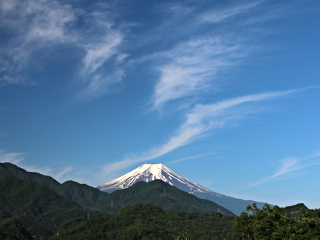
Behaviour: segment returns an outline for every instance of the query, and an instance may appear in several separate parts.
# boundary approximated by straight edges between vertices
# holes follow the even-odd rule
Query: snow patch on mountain
[[[97,187],[102,191],[111,192],[115,190],[124,189],[129,187],[140,181],[148,182],[158,179],[189,193],[208,193],[213,194],[217,196],[221,196],[221,195],[202,186],[187,179],[160,163],[161,164],[145,164],[122,176],[118,178],[111,181],[105,183]]]

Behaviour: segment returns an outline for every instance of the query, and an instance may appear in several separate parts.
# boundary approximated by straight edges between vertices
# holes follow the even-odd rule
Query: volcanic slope
[[[236,198],[218,193],[208,189],[184,177],[162,164],[144,164],[139,167],[128,173],[118,178],[103,184],[97,187],[102,191],[108,192],[110,193],[116,190],[124,189],[134,185],[135,183],[143,181],[144,182],[148,182],[156,180],[161,180],[184,191],[192,194],[200,198],[210,200],[220,205],[229,210],[237,215],[241,215],[241,212],[246,211],[246,206],[257,202],[257,207],[262,207],[264,203],[251,200],[245,200]]]
[[[169,184],[189,193],[201,192],[202,193],[214,193],[214,192],[198,184],[193,182],[173,171],[164,165],[162,164],[143,164],[143,165],[124,175],[116,179],[98,186],[101,191],[111,192],[117,190],[128,188],[136,183],[141,181],[148,182],[156,180],[161,180]],[[219,195],[218,193],[215,194]]]

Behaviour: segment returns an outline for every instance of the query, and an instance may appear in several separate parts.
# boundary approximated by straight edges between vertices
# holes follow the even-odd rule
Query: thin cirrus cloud
[[[44,54],[47,50],[52,51],[53,48],[63,46],[70,47],[82,55],[82,58],[78,64],[84,70],[80,71],[78,78],[82,79],[78,82],[83,90],[83,94],[92,97],[98,96],[109,91],[112,86],[122,80],[123,75],[119,67],[123,54],[118,48],[122,43],[125,36],[120,29],[114,28],[114,22],[108,11],[108,7],[100,5],[96,7],[92,6],[90,10],[74,8],[72,5],[61,3],[57,1],[42,0],[38,1],[5,0],[0,2],[0,27],[7,33],[7,38],[0,50],[0,75],[0,85],[21,84],[30,84],[32,80],[28,79],[28,72],[38,70],[38,66],[43,63],[33,57],[41,51],[44,62],[50,58]],[[111,61],[113,67],[113,71],[101,71],[101,67],[109,61]],[[110,16],[108,19],[104,16]]]
[[[86,86],[82,92],[80,97],[90,98],[91,97],[99,96],[108,92],[116,83],[121,82],[124,75],[124,71],[121,65],[123,61],[126,57],[126,54],[119,52],[118,48],[121,44],[125,36],[120,32],[110,29],[106,35],[102,37],[100,44],[93,44],[89,43],[84,45],[84,48],[86,52],[83,62],[84,67],[81,73],[83,82]],[[112,66],[107,75],[104,71],[100,68],[107,63]]]
[[[171,162],[168,163],[171,164],[172,164],[181,162],[193,159],[197,159],[202,157],[209,156],[214,154],[216,153],[207,153],[209,154],[203,154],[194,156],[190,156],[188,157],[182,158],[175,160],[171,161]]]
[[[9,152],[2,150],[0,150],[0,162],[4,163],[5,162],[11,163],[16,165],[19,164],[19,166],[23,166],[24,169],[31,172],[40,172],[43,174],[47,174],[53,170],[49,167],[41,167],[26,165],[21,162],[25,161],[25,153],[13,152]]]
[[[26,82],[26,69],[28,68],[34,53],[42,49],[55,44],[68,41],[67,30],[66,25],[75,20],[75,15],[68,5],[62,5],[55,1],[35,1],[5,0],[0,2],[0,9],[1,27],[6,31],[11,31],[7,41],[3,43],[0,53],[2,59],[1,63],[2,67],[0,70],[2,75],[0,82],[2,85],[24,83]]]
[[[84,70],[85,74],[91,74],[97,71],[97,69],[103,65],[106,61],[107,60],[117,53],[117,46],[119,46],[123,38],[122,34],[118,33],[120,32],[112,31],[110,28],[110,33],[103,37],[104,41],[97,45],[95,44],[89,44],[85,45],[86,55],[84,59],[83,60],[84,66]]]
[[[195,95],[203,90],[214,82],[216,72],[228,65],[244,53],[244,48],[239,48],[239,37],[221,35],[220,31],[214,33],[215,38],[208,37],[212,32],[198,32],[199,27],[222,22],[227,18],[236,17],[251,10],[262,2],[240,4],[217,10],[203,10],[199,13],[195,6],[187,8],[175,3],[168,9],[173,9],[169,17],[148,31],[136,37],[135,42],[130,42],[127,35],[126,23],[116,25],[115,9],[108,3],[100,3],[85,9],[76,8],[72,5],[57,1],[41,0],[37,1],[27,0],[5,0],[0,2],[0,26],[8,32],[8,39],[0,50],[0,81],[1,85],[30,83],[27,72],[37,69],[32,64],[41,66],[42,62],[34,58],[35,53],[44,53],[54,47],[69,46],[82,56],[77,61],[80,69],[77,83],[82,87],[78,98],[90,98],[100,96],[109,92],[122,81],[125,75],[126,54],[123,50],[125,44],[143,43],[139,48],[161,41],[169,35],[171,50],[160,53],[168,63],[157,67],[160,76],[153,95],[153,107],[158,108],[167,102]],[[195,36],[195,40],[189,40],[190,36]],[[162,13],[166,13],[166,9],[161,9]],[[179,30],[172,31],[172,27]],[[137,60],[135,56],[131,58]]]
[[[122,81],[124,74],[123,66],[122,65],[127,55],[120,50],[121,47],[126,36],[120,29],[115,29],[112,17],[104,17],[110,15],[108,11],[102,9],[102,13],[98,8],[95,12],[87,14],[87,21],[85,25],[86,33],[81,43],[81,47],[84,51],[85,55],[82,61],[83,65],[83,68],[80,73],[83,85],[85,86],[84,90],[80,93],[80,98],[89,98],[99,96],[109,92],[113,86]],[[103,7],[99,5],[99,8]]]
[[[176,149],[191,143],[197,139],[202,137],[211,130],[225,127],[230,121],[238,121],[248,115],[258,110],[254,106],[248,107],[247,105],[263,101],[279,98],[293,93],[298,90],[291,90],[287,91],[273,92],[259,94],[255,94],[243,96],[226,100],[211,104],[197,104],[186,116],[186,120],[169,140],[161,146],[152,149],[138,156],[126,157],[124,160],[105,165],[100,175],[105,176],[121,170],[140,162],[148,161],[164,155]]]
[[[196,22],[199,24],[204,23],[219,23],[219,22],[227,20],[229,18],[236,16],[240,14],[245,14],[250,10],[260,5],[264,1],[254,1],[256,2],[252,2],[244,3],[240,5],[232,6],[228,8],[218,10],[210,10],[205,12],[201,15],[198,17]]]
[[[46,166],[45,167],[41,167],[33,165],[25,164],[25,153],[15,152],[10,152],[2,150],[0,150],[0,162],[3,163],[7,162],[10,163],[17,165],[30,172],[35,172],[47,175],[52,174],[53,174],[55,179],[59,181],[60,180],[64,179],[65,175],[71,171],[73,170],[73,168],[69,166],[64,167],[59,170]]]
[[[58,181],[62,179],[64,178],[62,177],[66,176],[64,175],[73,170],[73,168],[69,166],[68,166],[64,168],[59,172],[55,175],[55,179],[59,180]]]
[[[22,162],[24,159],[24,155],[26,154],[15,152],[9,152],[9,153],[5,151],[1,150],[0,151],[0,162],[9,162],[14,164],[18,164]]]
[[[178,12],[179,20],[182,15],[184,20],[178,30],[173,33],[176,38],[176,44],[167,50],[154,55],[154,59],[161,59],[165,64],[161,63],[155,68],[158,70],[159,76],[155,85],[152,100],[152,107],[155,109],[161,108],[164,104],[181,99],[180,100],[200,95],[206,91],[219,89],[220,84],[217,74],[222,70],[228,69],[244,59],[253,51],[257,51],[259,44],[258,40],[259,36],[251,30],[258,31],[259,27],[255,25],[255,18],[257,17],[259,10],[258,6],[262,4],[262,0],[257,2],[245,3],[229,6],[222,9],[216,9],[202,10],[195,15],[196,9],[190,10],[183,14]],[[232,17],[238,19],[230,23],[225,20]],[[262,19],[259,21],[268,21],[267,17]],[[243,27],[251,22],[251,27]],[[199,29],[206,29],[206,31],[199,31]],[[175,20],[175,15],[171,17]],[[166,36],[171,33],[163,35]]]
[[[260,180],[259,180],[252,184],[247,187],[249,188],[254,187],[265,183],[278,178],[278,177],[289,174],[289,173],[296,172],[310,166],[320,165],[320,154],[316,154],[310,157],[304,158],[289,157],[285,158],[280,161],[280,165],[277,171],[273,174]]]
[[[204,91],[209,87],[211,87],[215,79],[215,75],[218,71],[223,69],[232,64],[244,54],[243,50],[236,42],[232,42],[228,39],[223,39],[219,37],[214,38],[200,38],[196,40],[190,40],[179,44],[173,49],[162,54],[164,58],[168,59],[167,63],[159,67],[160,76],[158,82],[155,86],[153,100],[153,104],[155,108],[158,108],[164,104],[171,101],[196,95]]]

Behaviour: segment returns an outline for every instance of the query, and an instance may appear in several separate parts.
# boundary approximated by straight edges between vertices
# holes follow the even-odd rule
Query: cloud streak
[[[254,187],[265,183],[284,175],[286,175],[293,172],[296,172],[302,169],[307,167],[316,165],[320,165],[320,154],[316,154],[316,155],[304,159],[291,157],[285,158],[280,161],[280,165],[277,171],[272,175],[264,178],[254,183],[247,187]]]
[[[3,46],[0,50],[0,86],[15,84],[35,84],[28,79],[28,74],[33,71],[37,71],[42,62],[50,59],[44,52],[63,46],[76,51],[82,54],[80,62],[82,70],[77,78],[82,80],[77,82],[83,87],[83,95],[92,97],[99,96],[108,92],[113,86],[122,80],[123,74],[121,70],[120,64],[124,54],[119,50],[125,36],[121,29],[116,28],[107,3],[97,6],[93,5],[90,9],[80,9],[68,4],[61,3],[57,1],[42,0],[36,1],[29,0],[25,1],[17,0],[5,0],[0,2],[0,26],[6,36]],[[41,62],[33,57],[41,52],[43,58]],[[112,69],[105,67],[110,65]]]
[[[245,55],[248,48],[242,45],[242,35],[234,36],[234,30],[228,31],[214,31],[210,28],[217,23],[222,23],[227,19],[233,17],[240,17],[249,12],[254,14],[255,7],[259,6],[262,2],[245,3],[229,6],[225,8],[203,9],[200,4],[192,4],[188,6],[184,4],[171,3],[160,9],[162,15],[167,16],[149,29],[132,38],[129,37],[130,28],[140,23],[128,23],[120,16],[116,16],[117,9],[110,3],[97,3],[86,9],[82,8],[72,2],[65,3],[58,1],[41,0],[37,1],[27,0],[5,0],[0,3],[0,25],[7,37],[4,46],[0,50],[0,85],[32,83],[27,75],[39,67],[44,59],[38,60],[33,57],[38,53],[42,53],[45,59],[45,52],[62,46],[76,52],[79,71],[77,78],[81,89],[78,95],[78,99],[86,99],[100,96],[110,92],[123,81],[127,64],[126,58],[130,51],[135,53],[144,48],[144,56],[149,55],[148,45],[164,42],[169,37],[174,44],[162,44],[163,51],[153,55],[153,60],[161,58],[160,63],[156,67],[159,74],[159,78],[155,86],[152,101],[153,108],[158,108],[168,102],[195,96],[215,87],[217,72],[233,64]],[[132,55],[131,61],[139,61],[139,56]],[[129,43],[135,49],[128,49],[124,50]],[[209,30],[204,33],[198,30],[203,28]]]
[[[55,1],[48,1],[44,0],[36,1],[5,0],[0,2],[0,25],[6,34],[10,28],[7,41],[3,42],[3,46],[0,50],[2,60],[0,72],[0,85],[25,83],[27,69],[34,60],[31,60],[36,52],[49,46],[52,46],[58,43],[69,42],[67,25],[74,21],[76,16],[69,5],[62,5]]]
[[[227,39],[222,39],[219,37],[213,38],[209,38],[199,38],[195,40],[190,40],[179,44],[173,49],[163,54],[164,58],[167,59],[167,63],[159,67],[160,77],[154,89],[153,104],[155,108],[157,108],[170,101],[198,95],[208,89],[215,81],[215,76],[217,72],[231,65],[242,56],[241,48],[237,43],[231,42]]]
[[[256,2],[251,2],[243,3],[242,5],[232,6],[228,8],[217,10],[210,10],[205,12],[197,18],[197,24],[210,23],[219,23],[228,19],[232,17],[234,17],[240,14],[245,14],[247,13],[254,8],[260,5],[263,1],[254,1]]]
[[[169,162],[169,164],[172,164],[185,161],[192,159],[195,159],[207,156],[213,155],[215,153],[207,153],[209,154],[204,154],[193,156],[191,156],[179,159]]]
[[[73,168],[68,166],[69,167],[66,167],[61,171],[57,174],[55,176],[55,180],[56,178],[59,182],[63,177],[64,175],[73,170]]]
[[[44,167],[32,166],[24,164],[21,162],[25,161],[25,153],[13,152],[8,152],[1,150],[0,151],[0,162],[4,163],[5,162],[11,163],[17,165],[18,165],[28,171],[33,172],[37,172],[43,174],[48,174],[53,170],[49,167]]]
[[[57,172],[58,171],[48,166],[42,167],[26,164],[24,163],[25,159],[25,153],[13,152],[9,152],[2,150],[0,150],[0,162],[3,163],[7,162],[18,166],[30,172],[36,172],[41,174],[48,175],[53,174],[54,178],[59,181],[64,179],[64,176],[68,173],[74,169],[71,166],[63,167],[61,171]]]
[[[7,153],[4,151],[0,150],[0,162],[7,162],[12,163],[16,165],[20,163],[24,160],[24,155],[26,154],[15,152]]]
[[[102,95],[107,93],[111,90],[113,86],[122,81],[124,74],[123,66],[122,65],[127,55],[120,50],[126,36],[120,27],[116,29],[110,10],[106,9],[99,4],[94,11],[86,14],[86,18],[85,29],[89,29],[80,37],[84,40],[79,41],[79,46],[84,50],[85,54],[83,60],[82,59],[83,67],[80,76],[85,87],[84,91],[81,93],[83,97],[88,98]]]
[[[152,149],[138,156],[134,156],[128,157],[121,161],[109,164],[104,167],[101,174],[105,176],[109,174],[123,169],[137,163],[151,160],[157,158],[175,150],[176,149],[191,143],[200,138],[212,130],[222,128],[232,121],[238,121],[256,110],[254,109],[244,108],[244,106],[263,101],[279,98],[295,92],[295,90],[289,90],[291,91],[273,92],[248,95],[230,99],[211,104],[197,104],[186,116],[186,120],[169,140],[161,146]]]
[[[164,30],[160,27],[160,31],[165,38],[176,38],[176,45],[172,46],[167,50],[153,55],[153,58],[159,63],[156,69],[159,75],[154,88],[154,92],[151,99],[152,104],[152,109],[158,109],[162,107],[167,103],[173,102],[178,100],[183,103],[190,99],[199,98],[205,93],[220,90],[222,83],[218,73],[238,64],[246,57],[254,51],[256,52],[261,41],[257,40],[265,34],[256,34],[259,29],[258,24],[262,22],[270,20],[270,18],[260,17],[258,22],[256,20],[259,14],[259,7],[265,1],[256,1],[230,5],[223,8],[216,7],[211,9],[194,7],[174,6],[170,8],[171,18],[164,23],[167,29],[174,27],[175,31],[164,33]],[[227,20],[231,18],[238,19],[230,24]]]

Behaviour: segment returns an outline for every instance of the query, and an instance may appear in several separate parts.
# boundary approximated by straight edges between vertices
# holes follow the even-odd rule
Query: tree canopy
[[[233,236],[237,239],[245,239],[249,240],[264,239],[268,239],[272,240],[279,239],[301,240],[306,239],[320,239],[320,209],[309,209],[303,208],[299,214],[294,215],[294,217],[290,217],[293,213],[286,211],[286,208],[282,208],[278,206],[271,207],[269,204],[265,204],[261,210],[255,204],[247,206],[247,211],[251,211],[252,215],[246,212],[241,213],[241,215],[236,217],[233,230]]]

